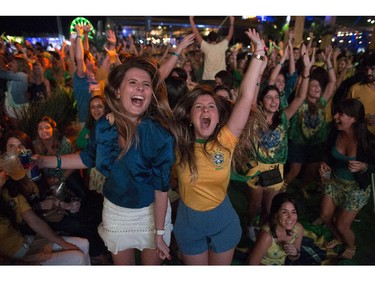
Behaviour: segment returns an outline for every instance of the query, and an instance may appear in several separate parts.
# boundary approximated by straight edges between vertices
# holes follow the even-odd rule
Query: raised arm
[[[290,53],[289,45],[287,45],[287,46],[284,52],[283,51],[283,55],[281,58],[280,62],[277,63],[274,67],[269,78],[269,85],[274,85],[276,81],[276,79],[282,68],[285,62],[289,57]]]
[[[329,77],[329,81],[327,85],[323,94],[323,95],[327,102],[331,99],[332,96],[336,89],[336,75],[334,69],[332,65],[331,58],[332,52],[333,50],[331,45],[330,45],[325,48],[324,56],[324,60],[325,64],[327,67],[327,69]]]
[[[229,18],[230,20],[230,24],[228,34],[225,39],[226,39],[229,43],[232,38],[234,33],[234,24],[235,18],[234,16],[230,16]]]
[[[263,81],[263,74],[267,67],[268,61],[268,59],[266,55],[262,65],[260,73],[257,80],[255,94],[252,102],[254,105],[257,104],[257,99],[260,89],[261,86]]]
[[[84,25],[83,28],[83,36],[84,34],[83,42],[83,46],[84,50],[89,50],[89,32],[91,31],[92,27],[89,25]]]
[[[75,40],[75,48],[74,52],[76,64],[76,71],[77,75],[81,78],[85,76],[87,69],[86,70],[86,65],[84,61],[84,52],[83,39],[83,35],[84,31],[82,26],[80,25],[76,25],[75,28],[77,35],[76,39]]]
[[[265,46],[264,42],[256,31],[255,29],[249,29],[249,30],[245,32],[255,47],[255,51],[253,53],[252,58],[242,81],[240,87],[239,92],[239,96],[235,104],[231,114],[227,123],[228,128],[235,136],[239,137],[248,119],[250,111],[251,105],[253,101],[256,91],[256,86],[259,75],[261,71],[264,59],[265,53]]]
[[[189,18],[191,26],[192,26],[193,33],[195,34],[195,38],[199,44],[200,46],[201,44],[203,40],[203,39],[200,34],[198,29],[197,29],[196,25],[194,21],[194,16],[190,16]]]
[[[306,46],[303,44],[301,49],[302,57],[304,65],[304,69],[301,75],[301,83],[294,98],[290,104],[289,104],[285,110],[286,115],[289,120],[297,111],[300,106],[301,106],[307,95],[308,88],[310,75],[310,71],[311,67],[314,62],[314,58],[313,55],[310,61]]]
[[[161,79],[166,79],[169,75],[175,66],[179,58],[179,57],[183,50],[194,42],[195,35],[196,34],[192,33],[188,35],[177,45],[177,46],[173,53],[168,58],[160,67],[159,70],[161,74]]]

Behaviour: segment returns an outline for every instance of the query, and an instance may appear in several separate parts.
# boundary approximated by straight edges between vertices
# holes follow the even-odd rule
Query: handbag
[[[277,165],[277,166],[270,170],[265,171],[260,173],[259,176],[259,184],[263,187],[271,186],[282,182],[283,180],[279,169],[279,165]]]

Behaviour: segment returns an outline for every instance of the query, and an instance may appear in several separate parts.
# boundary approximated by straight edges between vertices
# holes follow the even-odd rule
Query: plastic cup
[[[7,152],[0,155],[0,167],[2,167],[13,180],[19,180],[26,176],[26,174],[25,170],[20,161],[18,154],[13,152]]]

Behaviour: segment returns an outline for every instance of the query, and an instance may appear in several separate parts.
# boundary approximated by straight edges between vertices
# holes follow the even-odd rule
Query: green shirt
[[[322,143],[326,141],[328,133],[328,128],[326,118],[326,112],[327,102],[323,96],[317,103],[317,108],[316,112],[309,111],[309,105],[306,100],[303,103],[298,110],[294,115],[290,121],[290,128],[289,137],[294,143],[308,145],[312,145]]]

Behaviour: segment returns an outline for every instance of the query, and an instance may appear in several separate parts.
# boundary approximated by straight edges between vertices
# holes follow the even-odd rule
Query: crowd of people
[[[0,264],[81,265],[160,265],[175,257],[184,265],[232,265],[235,250],[243,235],[251,240],[246,263],[250,265],[272,265],[299,264],[303,244],[304,228],[299,220],[297,198],[287,190],[298,177],[298,190],[304,200],[309,200],[307,185],[313,185],[321,193],[320,216],[315,223],[324,224],[332,234],[325,246],[329,250],[341,245],[340,259],[352,259],[356,253],[356,238],[351,226],[358,213],[370,201],[372,174],[375,170],[375,53],[367,51],[357,56],[331,45],[319,47],[313,39],[294,46],[294,31],[287,32],[287,42],[271,49],[264,35],[251,28],[245,31],[251,46],[249,50],[233,41],[235,17],[228,17],[227,35],[223,39],[213,30],[204,38],[191,15],[192,33],[181,39],[176,47],[137,44],[132,37],[119,38],[109,29],[102,53],[89,39],[90,26],[76,25],[68,43],[53,51],[26,41],[22,44],[0,41],[0,92],[1,96],[0,153]],[[70,88],[75,101],[77,133],[72,137],[64,132],[54,118],[41,111],[31,135],[19,129],[20,118],[33,105],[42,105],[58,91]],[[228,186],[234,181],[244,185],[248,211],[243,225],[228,193]],[[17,51],[10,53],[7,44],[17,45]]]

